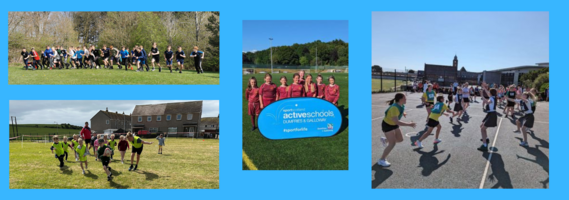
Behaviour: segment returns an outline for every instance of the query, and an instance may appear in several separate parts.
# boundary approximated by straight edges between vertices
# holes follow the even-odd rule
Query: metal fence
[[[410,70],[398,69],[383,68],[379,71],[372,71],[372,93],[385,92],[409,91],[412,89],[413,81],[417,81],[417,75],[416,71],[412,71],[415,73],[409,73]]]
[[[265,64],[243,64],[243,75],[249,74],[260,73],[296,73],[303,69],[307,73],[348,73],[348,66],[306,66],[284,65],[275,65]]]

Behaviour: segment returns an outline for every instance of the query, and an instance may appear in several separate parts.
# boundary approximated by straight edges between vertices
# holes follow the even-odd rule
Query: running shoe
[[[85,173],[84,169],[82,172],[83,176]]]
[[[423,148],[423,147],[422,143],[418,140],[416,142],[415,140],[415,144],[414,142],[415,146],[417,146],[419,148]]]
[[[379,165],[383,167],[389,167],[391,165],[388,161],[384,160],[381,160],[381,159],[376,163]]]
[[[155,71],[155,68],[153,68],[152,71]]]
[[[387,139],[385,137],[381,137],[380,139],[382,143],[383,147],[386,147],[388,142],[387,143]]]
[[[523,142],[522,140],[522,143],[521,141],[519,145],[524,147],[528,147],[529,146],[527,142]]]
[[[451,123],[453,123],[453,118],[451,117],[449,117]]]
[[[480,151],[487,152],[488,151],[488,147],[483,145],[482,145],[478,148],[476,149]]]
[[[442,142],[442,140],[438,139],[437,139],[432,143],[437,144]]]
[[[515,129],[517,130],[512,131],[515,133],[520,133],[522,131]]]

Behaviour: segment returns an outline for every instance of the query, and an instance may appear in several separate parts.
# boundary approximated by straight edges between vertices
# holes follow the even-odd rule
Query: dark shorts
[[[531,106],[532,113],[535,113],[536,107],[534,105],[532,108]]]
[[[147,59],[139,59],[137,60],[141,63],[139,64],[145,64],[146,60]]]
[[[427,108],[431,106],[432,105],[434,104],[431,102],[425,102],[425,105]]]
[[[143,150],[144,145],[143,145],[139,148],[135,148],[134,146],[130,149],[132,149],[132,153],[136,153],[140,155]]]
[[[463,97],[463,102],[465,103],[469,103],[470,102],[469,97],[465,97],[464,99]]]
[[[172,59],[168,59],[170,60],[166,59],[166,65],[172,65]]]
[[[151,58],[153,58],[155,62],[160,62],[160,58],[159,60],[160,57],[158,56],[154,56]]]
[[[519,118],[520,123],[522,123],[524,127],[531,128],[533,127],[534,123],[534,115],[532,114],[525,114],[523,117]]]
[[[390,125],[388,124],[384,121],[382,121],[382,131],[385,133],[395,130],[399,128],[399,125]]]
[[[184,59],[177,59],[177,62],[181,64],[185,63],[184,62]]]
[[[104,166],[108,167],[110,160],[106,160],[106,161],[101,160],[103,166]]]
[[[515,106],[515,102],[509,101],[507,103],[507,107],[514,107]]]
[[[91,139],[85,139],[85,142],[91,144],[92,144],[91,141]]]
[[[463,109],[461,103],[457,103],[459,102],[455,103],[454,107],[454,111],[456,112],[464,110]]]
[[[440,124],[439,121],[429,118],[427,125],[430,127],[434,127],[433,128],[438,126]]]
[[[497,113],[495,112],[488,112],[484,119],[483,118],[483,123],[485,127],[496,127],[497,125]]]

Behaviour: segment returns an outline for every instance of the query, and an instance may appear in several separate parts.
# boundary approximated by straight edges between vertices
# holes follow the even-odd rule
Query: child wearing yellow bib
[[[87,146],[83,144],[83,139],[81,138],[78,139],[78,144],[75,148],[75,153],[76,151],[79,157],[80,165],[82,170],[82,174],[85,174],[85,169],[89,168],[88,167],[87,158],[86,156],[88,151],[87,150]],[[83,167],[83,163],[85,163],[85,168]]]
[[[136,170],[137,170],[138,164],[140,159],[140,155],[143,149],[143,145],[146,144],[152,144],[152,142],[148,142],[144,141],[139,137],[138,136],[134,136],[131,132],[128,132],[126,136],[127,139],[130,143],[131,141],[132,149],[131,160],[131,164],[129,170],[129,171]],[[133,169],[133,164],[135,152],[137,154],[136,165]]]

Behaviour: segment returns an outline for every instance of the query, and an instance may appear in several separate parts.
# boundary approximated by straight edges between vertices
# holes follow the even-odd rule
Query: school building
[[[451,65],[430,64],[424,63],[424,70],[418,70],[417,76],[418,80],[428,80],[432,82],[437,82],[442,86],[449,86],[455,82],[463,83],[467,82],[471,85],[479,85],[483,80],[489,84],[493,83],[505,85],[520,84],[518,80],[520,79],[522,75],[532,71],[544,68],[549,67],[549,62],[540,63],[536,63],[536,65],[528,65],[491,70],[486,70],[482,72],[475,72],[467,71],[463,65],[460,69],[458,69],[458,57],[455,55]]]
[[[140,135],[163,133],[171,135],[180,135],[195,137],[201,122],[202,106],[202,101],[191,101],[189,102],[163,103],[163,104],[136,105],[131,116],[132,124],[132,131]]]
[[[111,133],[117,131],[124,133],[131,131],[131,115],[126,115],[123,111],[121,115],[117,111],[113,112],[109,112],[107,106],[106,110],[101,110],[94,115],[90,120],[90,125],[92,132],[99,134],[106,133]],[[124,131],[118,131],[122,129]]]

